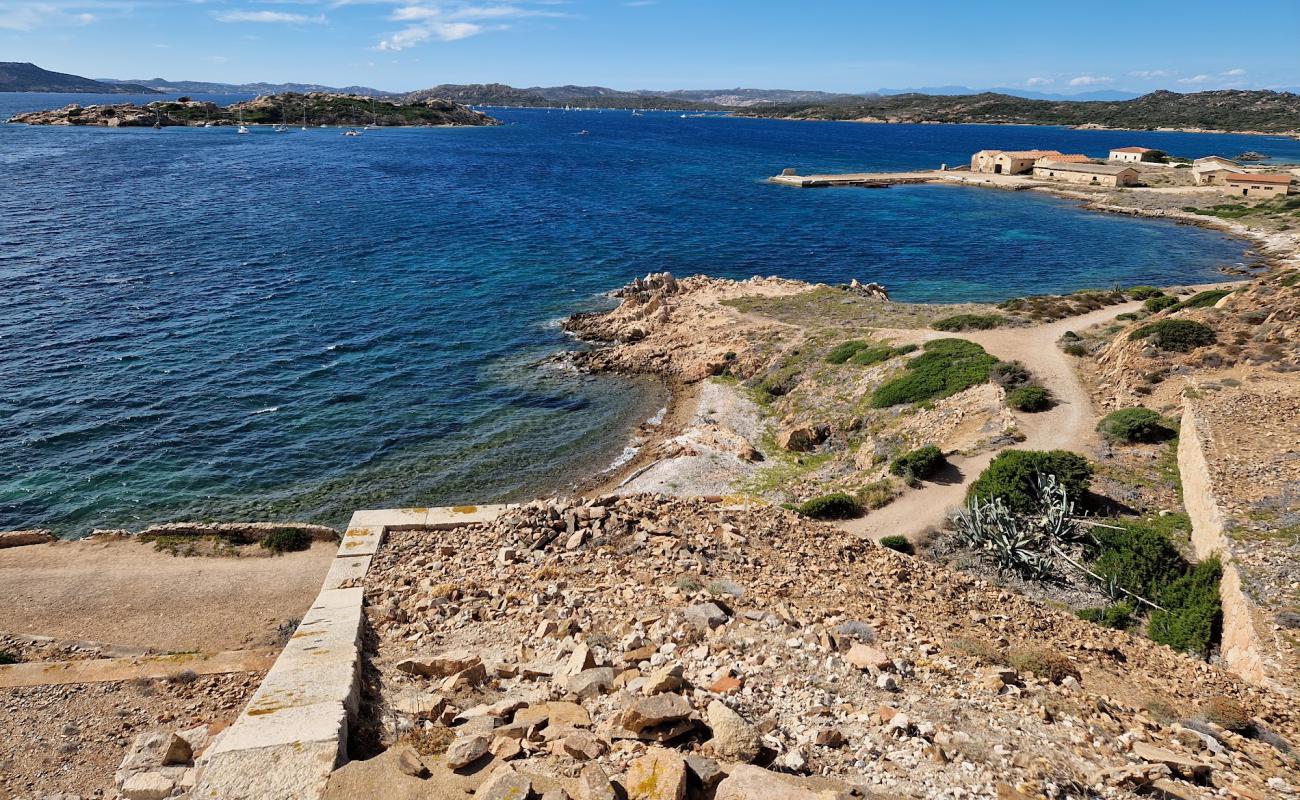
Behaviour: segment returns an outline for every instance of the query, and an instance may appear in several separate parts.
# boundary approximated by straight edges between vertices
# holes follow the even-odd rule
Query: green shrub
[[[1097,545],[1097,556],[1090,568],[1107,582],[1147,599],[1154,601],[1168,583],[1184,574],[1189,566],[1169,537],[1146,521],[1119,521],[1116,527],[1094,527],[1092,533]]]
[[[889,549],[902,553],[910,555],[914,553],[914,548],[911,542],[905,536],[897,535],[890,535],[882,538],[879,542],[880,546]]]
[[[1134,300],[1146,300],[1164,295],[1163,291],[1156,287],[1147,285],[1139,285],[1129,288],[1126,292],[1129,297]]]
[[[861,506],[872,510],[884,507],[894,500],[898,493],[893,481],[887,477],[867,484],[854,494]]]
[[[1173,438],[1176,434],[1170,421],[1156,412],[1142,407],[1132,407],[1111,412],[1098,423],[1097,430],[1109,440],[1127,443],[1151,443],[1163,441]]]
[[[278,553],[308,550],[313,542],[310,533],[297,529],[277,529],[270,532],[261,542],[261,546]]]
[[[990,368],[990,379],[1002,387],[1009,389],[1024,385],[1030,381],[1031,373],[1020,361],[998,361]]]
[[[856,354],[860,350],[869,347],[870,343],[864,340],[849,340],[838,345],[831,349],[825,357],[825,362],[833,364],[843,364]]]
[[[1159,349],[1167,351],[1186,352],[1215,342],[1215,335],[1213,330],[1204,324],[1190,320],[1174,319],[1165,319],[1142,326],[1130,334],[1130,340],[1148,339]]]
[[[829,520],[834,519],[846,519],[861,516],[862,508],[858,501],[852,496],[843,492],[837,492],[812,498],[804,502],[797,507],[797,512],[804,516],[815,519]]]
[[[1185,300],[1177,304],[1175,310],[1202,308],[1213,306],[1224,297],[1232,293],[1232,290],[1208,290],[1200,292]]]
[[[1203,658],[1208,657],[1220,632],[1222,613],[1219,591],[1222,568],[1219,558],[1215,557],[1200,562],[1184,575],[1171,583],[1159,594],[1157,602],[1167,610],[1151,612],[1148,622],[1148,636],[1154,641]]]
[[[1175,297],[1164,295],[1159,295],[1154,297],[1149,298],[1144,302],[1143,307],[1146,311],[1153,313],[1157,313],[1178,304],[1179,300]]]
[[[1007,394],[1007,402],[1009,406],[1018,410],[1031,413],[1043,411],[1052,407],[1053,403],[1050,392],[1042,386],[1030,385],[1014,389]]]
[[[977,344],[961,339],[938,339],[925,344],[923,353],[910,361],[905,374],[878,387],[872,394],[871,406],[881,408],[903,403],[916,402],[947,397],[988,380],[991,366],[998,361]]]
[[[967,498],[987,502],[999,496],[1010,510],[1019,513],[1032,513],[1039,508],[1039,499],[1035,484],[1036,475],[1055,475],[1060,482],[1070,500],[1078,504],[1086,495],[1093,473],[1091,465],[1083,456],[1063,450],[1043,451],[1021,450],[1008,450],[998,454],[970,487]]]
[[[1067,677],[1080,678],[1080,673],[1072,660],[1058,651],[1044,648],[1029,648],[1010,651],[1008,658],[1009,665],[1018,672],[1031,672],[1054,683],[1059,683]]]
[[[1077,357],[1083,357],[1088,355],[1088,348],[1084,345],[1076,342],[1072,342],[1064,345],[1062,348],[1066,354]]]
[[[930,326],[935,329],[946,332],[954,332],[966,330],[986,330],[999,327],[1008,320],[1005,316],[994,314],[972,314],[968,313],[955,315],[934,321]]]
[[[890,472],[895,475],[920,479],[928,478],[943,468],[948,463],[942,452],[937,446],[927,445],[903,454],[893,460],[890,466]]]
[[[1134,608],[1126,602],[1122,602],[1106,607],[1086,608],[1076,611],[1076,615],[1080,618],[1098,625],[1119,630],[1128,630],[1134,625]]]
[[[797,365],[789,365],[777,369],[769,373],[757,384],[756,389],[762,397],[768,400],[786,395],[798,384],[801,374]]]
[[[11,650],[0,650],[0,665],[9,665],[22,663],[22,659],[19,654]]]
[[[909,344],[900,347],[880,346],[875,346],[864,348],[856,352],[850,360],[854,365],[868,366],[883,362],[892,358],[915,351],[918,346]]]

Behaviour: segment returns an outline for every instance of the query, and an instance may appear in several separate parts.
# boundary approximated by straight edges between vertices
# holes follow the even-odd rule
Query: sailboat
[[[370,100],[372,115],[372,122],[364,127],[364,130],[378,130],[377,121],[377,115],[375,111],[374,99],[373,96]]]
[[[249,129],[244,125],[242,117],[242,107],[239,112],[238,119],[239,123],[237,133],[241,135],[246,135],[250,133]]]
[[[304,99],[303,106],[303,123],[301,129],[304,132],[308,130],[307,117],[307,104],[306,99]]]

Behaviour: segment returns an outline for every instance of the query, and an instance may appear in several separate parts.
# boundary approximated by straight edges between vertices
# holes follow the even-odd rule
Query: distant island
[[[1164,129],[1295,134],[1300,128],[1300,94],[1267,90],[1221,90],[1184,94],[1161,90],[1128,100],[1063,101],[1028,99],[997,93],[945,96],[914,94],[854,98],[824,103],[796,103],[738,110],[737,115],[788,119],[833,120],[892,123],[970,123],[1059,125],[1140,130]]]
[[[107,83],[71,74],[49,71],[27,62],[0,62],[0,92],[84,93],[115,94],[161,94],[163,93],[142,85],[127,83]]]
[[[35,125],[126,127],[161,127],[259,124],[365,126],[479,126],[500,124],[498,120],[454,102],[442,99],[410,100],[378,99],[364,96],[314,92],[305,94],[287,93],[268,95],[224,106],[185,97],[139,105],[132,103],[89,105],[71,104],[59,109],[20,113],[10,118],[8,122]]]

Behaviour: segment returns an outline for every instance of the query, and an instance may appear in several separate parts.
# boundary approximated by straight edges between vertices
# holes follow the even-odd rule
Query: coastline
[[[937,120],[890,120],[871,118],[836,119],[792,116],[776,117],[732,113],[725,116],[750,119],[765,119],[800,122],[852,123],[874,125],[948,125],[971,126],[1015,126],[1107,131],[1135,132],[1209,134],[1283,137],[1300,140],[1300,129],[1285,131],[1230,130],[1224,129],[1165,127],[1147,128],[1135,128],[1117,127],[1088,123],[1076,125],[1065,123],[1048,123],[1021,121],[979,121],[958,122]]]

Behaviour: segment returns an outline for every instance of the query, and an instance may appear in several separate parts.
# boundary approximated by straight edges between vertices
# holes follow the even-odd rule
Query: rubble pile
[[[393,532],[376,557],[365,584],[379,694],[368,705],[389,748],[382,756],[337,770],[326,797],[343,798],[381,786],[393,796],[500,798],[692,798],[824,800],[850,797],[999,798],[1151,796],[1268,798],[1293,796],[1300,774],[1280,743],[1300,741],[1300,705],[1146,640],[1091,625],[979,580],[887,550],[776,508],[736,509],[701,499],[636,496],[540,501],[510,511],[494,523],[444,532]],[[1215,712],[1234,707],[1247,723]]]

